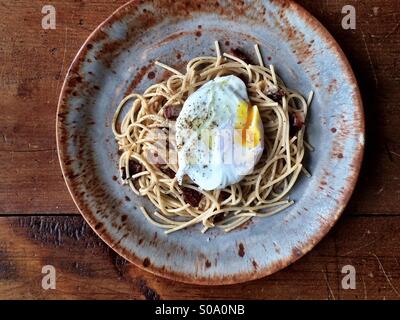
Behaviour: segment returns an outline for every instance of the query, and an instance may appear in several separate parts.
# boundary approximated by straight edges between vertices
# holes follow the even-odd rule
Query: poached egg
[[[176,138],[179,168],[176,176],[180,185],[186,175],[203,190],[222,189],[243,179],[244,176],[250,174],[259,160],[264,150],[264,131],[262,121],[257,106],[250,105],[245,83],[238,77],[231,75],[210,80],[187,98],[177,119],[176,126]]]

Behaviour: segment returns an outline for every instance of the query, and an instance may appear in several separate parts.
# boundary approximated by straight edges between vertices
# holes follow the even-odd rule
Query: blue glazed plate
[[[347,203],[354,188],[360,168],[364,146],[364,118],[360,94],[350,65],[336,42],[321,24],[300,6],[291,1],[278,0],[218,1],[177,1],[155,0],[129,2],[118,10],[92,33],[74,59],[64,83],[59,102],[57,124],[57,139],[60,162],[67,186],[79,210],[98,235],[114,250],[136,265],[158,275],[183,282],[211,285],[230,284],[264,277],[285,267],[307,253],[330,229],[339,217]],[[133,91],[142,92],[151,84],[165,79],[166,73],[155,66],[153,61],[158,60],[182,70],[190,59],[198,55],[215,55],[213,43],[217,39],[226,52],[238,47],[254,57],[253,44],[259,44],[268,63],[273,64],[288,86],[306,95],[311,90],[315,91],[307,132],[309,140],[316,150],[308,155],[307,167],[314,175],[310,178],[302,177],[289,196],[296,201],[295,205],[272,217],[263,219],[255,218],[245,227],[226,234],[217,229],[202,235],[196,227],[168,235],[145,220],[138,207],[143,205],[150,211],[154,209],[147,199],[135,197],[130,189],[118,183],[118,150],[111,131],[111,121],[117,105],[126,94]]]

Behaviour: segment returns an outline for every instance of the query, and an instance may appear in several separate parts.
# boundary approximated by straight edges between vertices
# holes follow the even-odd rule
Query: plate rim
[[[185,273],[158,268],[153,265],[143,267],[143,260],[125,248],[115,243],[107,231],[101,232],[94,228],[97,222],[95,217],[90,211],[86,211],[79,206],[76,194],[68,176],[62,148],[63,143],[60,138],[60,133],[62,124],[59,116],[63,110],[68,110],[63,100],[67,95],[67,86],[72,70],[78,66],[87,46],[100,30],[108,24],[118,19],[125,9],[139,5],[139,0],[131,0],[118,8],[95,28],[86,39],[73,59],[65,76],[58,101],[56,117],[56,145],[60,166],[65,183],[75,205],[82,216],[97,236],[118,254],[141,269],[161,277],[190,284],[211,286],[237,284],[263,278],[285,268],[304,256],[325,237],[341,216],[353,193],[359,177],[364,156],[365,144],[360,144],[352,156],[353,173],[347,183],[347,192],[340,200],[340,206],[336,211],[331,213],[323,227],[301,246],[300,251],[293,252],[291,256],[270,266],[259,269],[255,272],[247,272],[239,274],[226,276],[192,277]],[[359,136],[365,139],[365,116],[361,94],[358,82],[350,63],[339,44],[323,24],[306,9],[293,0],[274,0],[280,4],[288,6],[309,25],[313,25],[316,31],[323,40],[331,44],[330,50],[337,54],[338,59],[343,65],[343,73],[354,87],[353,99],[355,112],[359,117],[359,126],[356,130]]]

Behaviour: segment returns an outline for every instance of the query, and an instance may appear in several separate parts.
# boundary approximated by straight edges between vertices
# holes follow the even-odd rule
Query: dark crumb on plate
[[[145,267],[149,267],[151,263],[149,258],[146,257],[143,261],[143,266]]]
[[[244,247],[242,243],[240,243],[239,246],[238,254],[241,258],[242,257],[246,254],[245,253]]]

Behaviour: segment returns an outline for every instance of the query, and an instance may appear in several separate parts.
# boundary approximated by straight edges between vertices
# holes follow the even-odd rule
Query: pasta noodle
[[[259,65],[253,65],[233,55],[222,53],[216,41],[217,57],[197,57],[187,63],[186,74],[156,61],[158,66],[167,70],[172,74],[167,80],[149,87],[142,95],[134,93],[129,95],[122,100],[115,113],[112,124],[112,129],[121,153],[119,167],[123,182],[128,185],[137,196],[147,196],[157,209],[149,214],[143,207],[141,210],[148,221],[170,233],[198,224],[203,224],[202,233],[215,226],[227,232],[239,227],[254,217],[266,217],[278,213],[293,204],[287,197],[302,171],[306,176],[311,175],[303,167],[305,149],[313,149],[304,139],[305,128],[304,124],[313,96],[311,92],[307,100],[300,94],[286,87],[282,80],[277,75],[273,66],[265,67],[259,48],[254,45]],[[258,106],[263,123],[265,147],[263,155],[252,173],[246,176],[238,183],[229,186],[222,190],[202,191],[191,181],[179,185],[174,175],[178,168],[176,161],[172,161],[176,152],[176,146],[171,138],[174,122],[165,118],[165,110],[168,106],[183,105],[187,97],[208,81],[224,75],[236,75],[245,81],[249,97],[251,103]],[[197,207],[185,201],[185,192],[193,193],[201,199]],[[121,114],[125,107],[129,109],[122,118]]]

